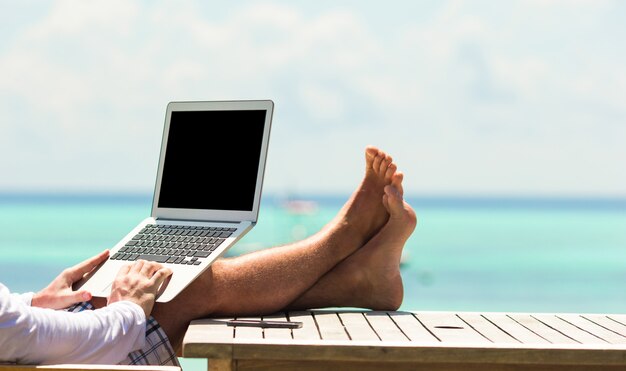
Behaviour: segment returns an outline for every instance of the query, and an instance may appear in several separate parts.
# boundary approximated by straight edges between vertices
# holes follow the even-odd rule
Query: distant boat
[[[296,199],[287,199],[280,205],[284,208],[291,214],[298,215],[312,215],[318,212],[318,203],[312,200]]]

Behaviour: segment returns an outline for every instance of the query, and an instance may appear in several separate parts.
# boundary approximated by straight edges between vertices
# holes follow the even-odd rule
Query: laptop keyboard
[[[226,238],[230,237],[237,228],[192,226],[164,225],[148,224],[109,259],[114,260],[135,261],[140,259],[162,263],[166,263],[186,265],[198,265],[222,244]]]

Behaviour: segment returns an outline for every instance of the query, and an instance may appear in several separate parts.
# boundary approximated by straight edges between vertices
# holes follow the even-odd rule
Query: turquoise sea
[[[405,286],[405,300],[401,309],[415,310],[571,312],[596,313],[626,313],[626,199],[476,198],[450,197],[406,197],[418,214],[418,226],[405,248],[405,260],[401,270]],[[34,291],[43,287],[62,270],[113,245],[150,212],[151,200],[147,195],[58,195],[0,194],[0,280],[14,292]],[[318,206],[312,213],[295,214],[283,207],[280,198],[267,195],[263,198],[259,224],[229,252],[231,256],[286,243],[314,232],[332,218],[348,196],[326,197],[306,196]]]

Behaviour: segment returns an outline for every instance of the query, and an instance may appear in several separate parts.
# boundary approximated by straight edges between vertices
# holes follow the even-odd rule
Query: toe
[[[402,185],[404,174],[400,171],[396,171],[392,176],[391,184],[397,189],[401,197],[404,193],[403,190],[403,183]]]
[[[397,165],[396,164],[392,162],[387,168],[386,172],[384,177],[386,182],[389,183],[392,179],[392,178],[395,173],[397,169]]]
[[[397,215],[402,212],[403,206],[403,200],[400,194],[398,189],[392,185],[387,185],[384,190],[387,201],[386,200],[387,209],[391,216]]]
[[[370,145],[366,147],[365,155],[366,159],[366,165],[368,169],[372,168],[373,162],[379,151],[376,147]]]
[[[391,158],[391,157],[387,155],[383,155],[379,170],[379,174],[380,174],[384,177],[389,166],[392,163]]]
[[[375,173],[379,173],[382,161],[383,161],[384,157],[380,155],[380,153],[374,157],[372,164],[372,169]]]

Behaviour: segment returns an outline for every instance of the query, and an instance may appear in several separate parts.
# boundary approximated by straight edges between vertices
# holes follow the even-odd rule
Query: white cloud
[[[492,3],[446,2],[427,19],[384,23],[384,15],[332,5],[307,12],[290,3],[244,2],[226,12],[207,13],[201,3],[81,2],[55,1],[48,15],[15,32],[0,51],[0,106],[3,114],[0,156],[13,159],[0,164],[0,188],[115,189],[151,190],[165,106],[168,100],[270,98],[277,102],[267,189],[280,189],[296,183],[300,189],[350,190],[361,171],[362,146],[369,143],[388,148],[418,181],[406,189],[425,192],[624,193],[626,177],[615,159],[626,157],[619,139],[626,137],[624,125],[626,85],[626,51],[616,48],[625,32],[606,32],[605,28],[620,29],[611,16],[615,2],[579,2],[569,5],[534,2]],[[317,178],[330,170],[320,155],[330,158],[339,171],[320,185]],[[373,7],[377,12],[394,11],[390,8]],[[553,177],[557,166],[563,175]]]
[[[60,0],[55,2],[49,15],[41,22],[26,32],[26,39],[37,40],[47,39],[52,35],[74,38],[79,38],[83,36],[93,36],[105,28],[107,37],[127,37],[139,15],[139,9],[134,3],[121,0],[114,0],[103,2],[94,1],[78,2],[70,0]]]

